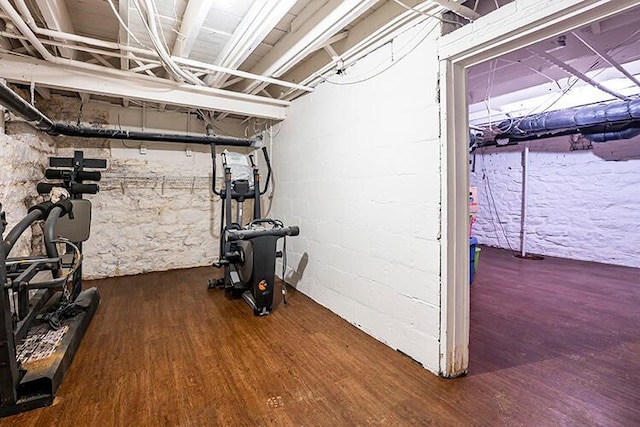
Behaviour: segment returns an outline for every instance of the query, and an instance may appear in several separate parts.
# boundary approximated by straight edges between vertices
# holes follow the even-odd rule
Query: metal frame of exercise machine
[[[2,287],[0,294],[0,417],[6,416],[52,404],[54,398],[67,370],[70,366],[86,330],[99,304],[100,297],[96,287],[82,291],[81,270],[83,256],[81,250],[82,241],[88,239],[90,223],[90,201],[81,199],[83,193],[96,193],[99,189],[96,184],[82,184],[83,180],[100,180],[100,173],[84,171],[83,167],[106,168],[106,161],[101,159],[84,159],[81,151],[76,151],[73,158],[50,158],[50,166],[70,168],[70,170],[47,169],[45,177],[62,180],[61,184],[38,183],[38,193],[49,193],[54,186],[65,187],[71,194],[71,198],[59,200],[56,204],[50,201],[44,202],[30,208],[28,214],[13,227],[5,236],[0,249],[0,283]],[[8,258],[9,253],[21,235],[34,224],[44,220],[44,239],[46,255]],[[42,335],[44,331],[54,328],[62,328],[57,347],[49,346],[50,356],[36,361],[22,362],[19,358],[19,345]],[[7,223],[0,204],[0,235],[4,235]],[[62,255],[58,251],[57,244],[65,244],[68,253]]]
[[[282,252],[277,250],[277,241],[288,236],[298,236],[299,226],[285,226],[280,220],[261,218],[261,198],[268,190],[272,172],[269,156],[266,147],[261,148],[268,172],[267,179],[264,189],[260,189],[260,174],[252,154],[248,155],[253,175],[253,187],[247,179],[234,179],[225,153],[221,154],[224,173],[224,186],[220,189],[216,189],[216,156],[215,145],[211,144],[211,151],[213,167],[212,188],[213,193],[221,198],[220,242],[218,259],[212,266],[225,269],[223,277],[215,281],[209,280],[209,288],[221,287],[233,296],[241,296],[252,309],[256,316],[268,315],[274,309],[275,271],[276,258],[285,256],[286,244],[284,244]],[[249,199],[254,199],[252,220],[243,226],[243,202]],[[236,216],[234,221],[232,217],[232,201],[236,201]],[[286,287],[283,282],[283,294],[286,304]]]
[[[46,179],[62,180],[57,183],[39,183],[36,190],[40,194],[49,194],[54,187],[62,187],[69,192],[76,211],[81,210],[88,210],[89,217],[88,224],[91,219],[91,204],[89,200],[83,199],[83,194],[95,194],[99,192],[99,185],[92,183],[84,183],[84,181],[92,181],[99,182],[102,174],[98,171],[86,171],[85,168],[96,169],[105,169],[107,164],[105,159],[98,159],[84,158],[84,151],[74,151],[74,158],[60,157],[49,157],[49,163],[50,169],[45,170]],[[82,290],[82,265],[73,275],[73,283],[72,298],[76,298]],[[89,229],[72,234],[84,234],[72,242],[82,251],[82,241],[88,239]],[[66,231],[77,226],[70,220],[63,220],[59,227]]]

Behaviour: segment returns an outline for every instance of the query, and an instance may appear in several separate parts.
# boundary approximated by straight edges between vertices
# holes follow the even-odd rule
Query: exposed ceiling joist
[[[134,68],[130,68],[129,72],[130,71],[136,73],[142,72],[146,72],[148,70],[152,70],[152,69],[161,67],[163,65],[159,64],[151,63],[152,64],[147,64],[139,66]]]
[[[148,61],[147,56],[154,58],[150,61],[156,62],[160,52],[125,45],[108,41],[73,34],[59,31],[53,31],[37,27],[29,10],[24,0],[15,0],[23,15],[28,17],[26,23],[14,8],[9,0],[0,0],[0,7],[5,10],[11,20],[42,57],[55,64],[70,65],[82,69],[101,71],[92,64],[56,57],[47,50],[44,45],[45,41],[39,39],[35,33],[52,37],[62,37],[66,40],[86,43],[111,49],[118,49],[126,51],[127,55],[131,55],[131,59],[139,65],[143,65],[140,61]],[[269,78],[238,70],[213,65],[180,57],[174,56],[170,58],[175,63],[189,67],[196,68],[195,73],[202,70],[220,72],[251,79],[255,79],[262,82],[276,83],[291,87],[295,86],[298,89],[312,92],[312,88],[295,85]],[[133,53],[146,56],[133,59]],[[145,70],[147,74],[154,75],[150,70]],[[112,73],[112,68],[103,70]],[[122,70],[117,70],[122,77]],[[35,56],[35,51],[30,55]],[[24,43],[30,48],[30,44]]]
[[[118,12],[124,24],[127,26],[129,25],[129,0],[119,0],[119,10]],[[119,43],[127,47],[129,44],[130,35],[122,25],[119,25],[118,40]],[[129,70],[129,60],[123,57],[121,60],[121,70]],[[121,50],[121,55],[127,55],[126,51]]]
[[[215,65],[231,68],[236,68],[240,66],[255,49],[275,27],[296,2],[296,0],[265,0],[267,1],[254,2],[214,62]],[[220,87],[230,75],[226,74],[209,75],[205,80],[205,83],[213,87]]]
[[[640,86],[640,81],[623,67],[623,66],[611,57],[605,50],[598,48],[596,43],[588,36],[583,32],[575,31],[571,33],[587,47],[603,60],[613,67],[638,86]]]
[[[51,98],[51,93],[49,89],[42,87],[36,86],[35,89],[36,92],[45,99],[47,100]]]
[[[64,0],[36,0],[36,3],[48,28],[54,30],[72,33],[74,32],[74,27],[70,17]],[[62,47],[59,50],[61,56],[70,59],[76,59],[78,53],[74,50]]]
[[[428,19],[423,15],[418,14],[392,2],[387,2],[378,8],[375,12],[368,16],[350,29],[345,38],[335,42],[332,47],[339,55],[338,59],[343,61],[356,59],[362,56],[367,52],[376,48],[395,36],[401,29],[413,23]],[[323,74],[335,66],[337,60],[323,50],[314,53],[303,62],[280,78],[290,82],[304,82],[309,83],[318,78],[318,74]],[[431,11],[438,7],[422,0],[406,0],[405,3],[419,11]],[[278,87],[271,93],[277,93],[281,97],[293,92],[282,87]]]
[[[109,68],[115,68],[114,65],[109,62],[103,57],[98,54],[94,53],[90,53],[91,56],[99,63]]]
[[[298,90],[302,90],[310,92],[314,90],[312,88],[286,82],[268,77],[260,76],[238,70],[233,70],[218,66],[204,63],[186,58],[175,57],[171,58],[178,64],[203,70],[209,72],[213,72],[217,73],[224,72],[227,70],[232,71],[234,75],[248,79],[257,79],[260,84],[268,85],[269,84],[283,84],[289,86]]]
[[[470,8],[458,3],[454,0],[429,0],[432,2],[468,20],[473,21],[479,19],[481,15]]]
[[[530,48],[528,50],[543,59],[558,67],[567,73],[574,76],[587,83],[619,99],[626,100],[630,100],[630,98],[606,87],[573,67],[541,49],[537,48]]]
[[[325,42],[325,43],[322,47],[328,46],[338,42],[338,41],[342,40],[348,36],[349,35],[349,31],[344,31],[335,35]]]
[[[330,55],[333,60],[337,60],[339,59],[339,55],[331,45],[332,44],[328,44],[323,47],[325,51]]]
[[[188,57],[213,3],[213,0],[188,0],[188,1],[176,39],[171,52],[173,56]]]
[[[285,118],[288,102],[205,87],[189,85],[164,79],[144,77],[124,79],[120,77],[87,70],[81,70],[34,59],[17,57],[0,53],[0,73],[7,81],[25,84],[35,84],[50,88],[121,98],[126,98],[198,109],[221,111],[237,114],[280,120]]]
[[[363,13],[377,1],[374,0],[332,0],[327,3],[295,31],[290,32],[279,41],[268,54],[263,57],[250,72],[267,76],[279,77],[292,68],[312,52],[321,48],[329,39],[340,31],[347,25]],[[249,93],[262,89],[260,82],[244,82],[239,85],[239,91]]]
[[[307,3],[304,7],[295,18],[291,21],[289,28],[290,32],[297,32],[301,27],[304,24],[312,17],[318,13],[330,0],[315,0]]]
[[[129,10],[130,12],[129,0],[119,0],[118,8],[118,12],[121,18],[123,23],[128,26],[130,21],[129,16],[130,18]],[[128,32],[121,24],[119,24],[118,41],[121,45],[128,46],[130,41],[130,36]],[[120,58],[120,68],[123,70],[129,70],[129,58],[123,57],[128,55],[128,52],[121,50],[120,49],[120,53],[124,56]],[[129,98],[122,98],[122,104],[125,108],[129,106]]]

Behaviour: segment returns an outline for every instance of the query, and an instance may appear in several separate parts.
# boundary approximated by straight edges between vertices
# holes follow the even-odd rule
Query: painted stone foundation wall
[[[54,152],[54,142],[50,137],[25,124],[13,124],[8,127],[8,134],[0,134],[0,201],[6,214],[7,223],[7,232],[23,217],[27,214],[27,209],[42,200],[36,193],[36,185],[43,176],[46,159]],[[42,234],[40,227],[34,227],[30,230],[25,231],[12,250],[9,256],[25,256],[42,250],[41,238]]]
[[[146,151],[140,149],[140,143],[75,138],[51,137],[15,120],[8,124],[7,135],[0,135],[0,200],[7,214],[10,227],[27,214],[27,208],[41,200],[36,193],[36,184],[43,180],[49,156],[72,157],[74,150],[82,150],[86,158],[104,158],[108,160],[108,169],[103,171],[99,194],[85,196],[93,204],[91,237],[84,245],[85,261],[83,270],[85,278],[96,278],[136,274],[145,272],[210,265],[218,254],[218,243],[220,212],[219,202],[211,192],[211,157],[208,147],[187,147],[176,144],[146,144]],[[53,98],[47,101],[43,100],[37,106],[55,119],[73,123],[80,117],[85,125],[98,126],[117,123],[130,126],[140,121],[141,110],[117,111],[99,104],[81,106],[80,101],[72,98]],[[149,112],[145,120],[148,130],[173,126],[176,132],[204,132],[203,124],[184,114]],[[33,238],[27,232],[11,255],[41,254],[41,225],[35,225]]]
[[[637,255],[640,244],[640,222],[637,217],[640,210],[640,138],[593,145],[591,150],[571,150],[568,136],[528,143],[530,150],[529,160],[528,209],[526,219],[527,252],[537,254],[635,267],[640,267],[640,260]],[[470,174],[471,185],[478,186],[480,209],[474,229],[480,243],[520,251],[522,172],[521,160],[524,143],[517,147],[489,148],[476,154],[475,171]]]

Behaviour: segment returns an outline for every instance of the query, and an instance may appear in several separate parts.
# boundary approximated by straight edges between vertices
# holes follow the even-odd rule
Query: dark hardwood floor
[[[542,261],[519,260],[504,251],[484,247],[477,279],[471,290],[471,364],[469,376],[453,380],[440,379],[401,354],[381,344],[301,294],[292,292],[290,307],[281,306],[267,318],[255,318],[242,300],[227,300],[220,290],[208,291],[204,283],[214,270],[201,268],[103,280],[86,284],[99,286],[103,300],[52,406],[0,420],[1,426],[132,426],[155,425],[236,426],[292,425],[297,426],[411,425],[544,426],[565,425],[640,426],[640,270],[549,258]]]

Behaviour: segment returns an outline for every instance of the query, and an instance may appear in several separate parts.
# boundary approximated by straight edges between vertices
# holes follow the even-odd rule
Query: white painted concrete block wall
[[[640,260],[637,255],[640,247],[640,200],[637,196],[640,185],[640,138],[594,145],[594,150],[570,151],[568,137],[561,137],[530,143],[527,230],[527,252],[559,257],[635,267],[640,267]],[[470,174],[471,185],[478,186],[480,209],[474,231],[481,244],[508,248],[503,228],[510,245],[516,250],[520,250],[520,234],[522,178],[521,155],[524,145],[514,147],[485,149],[484,154],[477,153],[475,171]],[[499,221],[491,204],[490,189],[499,215]]]
[[[297,289],[378,339],[416,359],[430,370],[438,372],[440,297],[439,265],[440,194],[439,107],[437,101],[437,61],[434,41],[426,41],[407,57],[379,76],[363,83],[341,86],[324,83],[313,93],[294,102],[273,144],[273,160],[277,181],[272,216],[301,227],[301,236],[289,239],[289,265],[297,271],[290,279],[298,280]],[[330,78],[336,82],[354,81],[390,59],[392,46],[388,45],[347,70],[347,76]],[[393,45],[396,49],[415,36],[413,32],[398,38]]]

